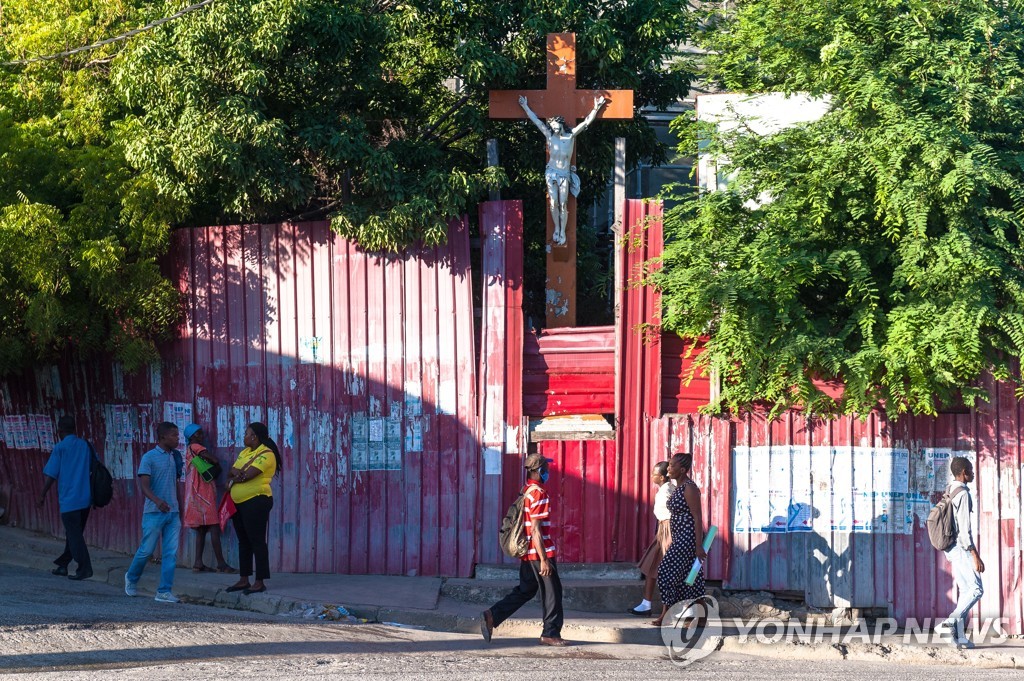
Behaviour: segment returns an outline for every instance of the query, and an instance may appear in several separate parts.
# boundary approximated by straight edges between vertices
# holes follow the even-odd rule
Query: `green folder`
[[[695,558],[694,562],[688,575],[685,580],[686,585],[693,585],[702,566],[702,564],[699,558]],[[709,530],[704,539],[703,548],[706,554],[710,549],[713,541],[717,533],[717,526],[712,525]]]

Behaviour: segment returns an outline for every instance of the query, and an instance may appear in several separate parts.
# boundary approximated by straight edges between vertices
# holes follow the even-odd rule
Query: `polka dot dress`
[[[659,567],[657,581],[662,603],[669,607],[681,601],[695,599],[705,595],[705,580],[703,567],[699,572],[697,578],[692,586],[684,583],[696,557],[696,540],[694,519],[684,496],[684,490],[687,485],[697,485],[691,480],[687,480],[679,485],[668,501],[668,508],[671,513],[670,523],[672,542]]]

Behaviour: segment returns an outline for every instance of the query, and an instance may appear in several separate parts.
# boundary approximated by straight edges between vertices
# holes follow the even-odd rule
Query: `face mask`
[[[545,470],[540,473],[540,480],[542,483],[546,483],[548,481],[549,477],[549,471]]]

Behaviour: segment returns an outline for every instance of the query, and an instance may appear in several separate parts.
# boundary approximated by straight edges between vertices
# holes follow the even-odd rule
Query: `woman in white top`
[[[675,488],[675,483],[668,478],[668,462],[662,461],[654,466],[651,477],[652,483],[658,487],[654,502],[654,514],[658,524],[655,538],[646,550],[637,566],[645,578],[643,599],[639,605],[628,612],[638,616],[646,616],[652,613],[651,601],[654,594],[659,565],[671,542],[671,537],[669,521],[671,515],[666,505]]]

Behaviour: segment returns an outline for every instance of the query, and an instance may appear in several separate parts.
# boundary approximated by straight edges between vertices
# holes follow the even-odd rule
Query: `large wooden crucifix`
[[[633,119],[633,90],[576,90],[576,64],[575,33],[554,33],[547,36],[547,88],[543,90],[490,90],[489,115],[495,119],[521,119],[529,116],[519,100],[525,96],[530,110],[540,118],[562,117],[568,126],[575,127],[577,122],[597,110],[597,119]],[[556,226],[550,210],[544,210],[547,217],[546,241],[547,245],[546,296],[546,326],[551,328],[576,326],[576,203],[575,196],[569,195],[567,215],[564,228],[564,244],[554,240]],[[595,106],[595,101],[602,96],[607,103]],[[575,149],[573,147],[571,165],[575,166]]]

